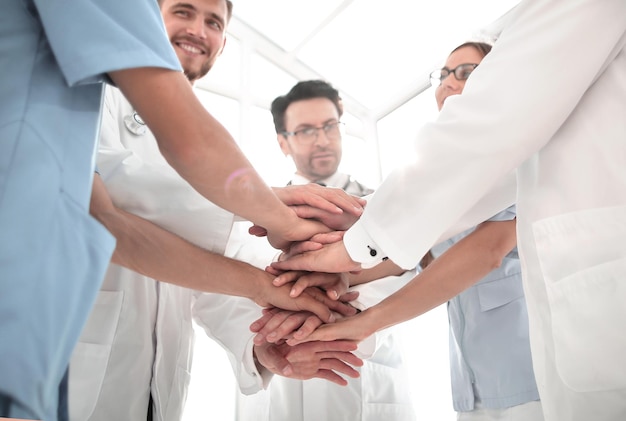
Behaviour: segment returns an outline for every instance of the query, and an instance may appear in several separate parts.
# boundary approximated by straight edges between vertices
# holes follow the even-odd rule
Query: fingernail
[[[296,292],[295,288],[292,288],[290,292],[290,296],[292,297],[296,297],[297,295],[297,290]]]

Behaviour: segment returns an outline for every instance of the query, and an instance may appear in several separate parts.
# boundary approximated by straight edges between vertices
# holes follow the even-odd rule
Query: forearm
[[[503,258],[516,245],[515,226],[515,220],[500,222],[487,222],[482,224],[471,234],[461,240],[436,259],[403,288],[383,301],[378,305],[371,308],[372,318],[376,331],[402,322],[418,316],[449,300],[473,285],[501,264]]]
[[[295,214],[286,207],[263,181],[243,154],[227,130],[205,110],[194,94],[188,81],[180,73],[154,68],[141,68],[112,72],[111,77],[143,118],[157,138],[161,152],[167,160],[195,189],[214,203],[262,226],[280,233],[286,222],[295,220]]]
[[[99,176],[95,176],[90,213],[103,224],[117,239],[116,247],[112,260],[115,263],[158,280],[202,291],[241,296],[251,298],[258,296],[264,272],[249,265],[205,250],[146,220],[114,207]]]
[[[401,268],[390,260],[387,260],[382,263],[373,267],[373,268],[363,270],[357,273],[347,275],[351,286],[362,284],[383,278],[389,276],[400,276],[406,271]]]

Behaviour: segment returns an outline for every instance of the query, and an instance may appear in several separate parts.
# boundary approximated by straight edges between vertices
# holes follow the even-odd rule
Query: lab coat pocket
[[[476,285],[481,311],[484,312],[503,306],[524,296],[523,286],[521,274],[515,274],[508,277]]]
[[[577,392],[590,392],[626,388],[626,365],[623,361],[626,350],[626,336],[623,329],[626,324],[626,249],[623,244],[626,233],[626,206],[582,211],[540,221],[533,227],[541,269],[544,275],[550,312],[557,370],[565,384]]]
[[[73,352],[70,364],[69,401],[70,418],[74,420],[87,420],[94,411],[102,386],[109,360],[113,342],[121,311],[124,291],[100,291],[79,342]],[[83,374],[87,372],[91,374],[87,376]]]
[[[361,370],[362,383],[362,400],[363,404],[361,420],[366,421],[368,420],[375,421],[388,419],[398,421],[413,421],[415,417],[414,409],[409,392],[410,388],[406,374],[402,367],[395,367],[369,361]]]

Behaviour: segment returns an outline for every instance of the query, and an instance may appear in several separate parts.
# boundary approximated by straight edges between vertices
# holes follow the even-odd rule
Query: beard
[[[199,69],[196,70],[188,68],[183,68],[183,72],[187,79],[192,83],[196,81],[204,76],[209,72],[212,67],[213,63],[211,62],[206,62],[201,65]]]
[[[197,41],[187,36],[181,36],[179,37],[171,38],[170,42],[174,48],[178,58],[183,68],[183,72],[187,79],[192,83],[206,75],[212,67],[217,57],[213,50],[207,45],[201,44]],[[197,46],[196,47],[204,51],[204,57],[208,58],[198,66],[198,57],[191,57],[178,50],[176,46],[179,43],[186,43]]]

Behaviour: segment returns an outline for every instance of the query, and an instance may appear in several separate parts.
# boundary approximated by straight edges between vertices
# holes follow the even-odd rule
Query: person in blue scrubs
[[[521,266],[517,247],[496,256],[497,266],[474,285],[448,301],[448,313],[450,325],[450,364],[453,404],[459,420],[484,420],[499,419],[531,421],[543,421],[543,415],[533,370],[529,338],[528,316],[522,282]],[[491,45],[481,42],[466,42],[455,48],[449,55],[443,68],[433,72],[431,78],[439,111],[448,98],[462,94],[467,81],[473,71],[491,50]],[[494,229],[510,238],[510,243],[515,243],[516,208],[514,204],[490,218],[488,223],[494,225]],[[427,255],[435,258],[442,255],[451,247],[472,232],[472,228],[433,247]],[[492,261],[489,254],[485,253],[485,262]]]
[[[94,154],[104,82],[113,81],[125,94],[155,134],[165,157],[199,192],[217,204],[267,229],[273,246],[283,247],[293,240],[308,238],[321,228],[315,222],[303,222],[264,184],[225,129],[204,110],[192,91],[167,38],[156,2],[133,0],[118,2],[39,0],[5,0],[0,18],[0,230],[3,239],[0,251],[0,417],[54,420],[67,418],[64,387],[59,388],[69,360],[102,279],[116,241],[88,212],[94,169]]]

